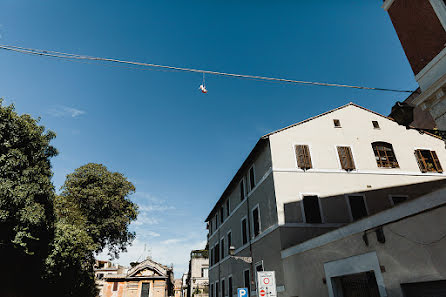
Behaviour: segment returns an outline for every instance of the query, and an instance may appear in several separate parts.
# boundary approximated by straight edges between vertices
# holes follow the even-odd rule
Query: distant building
[[[182,297],[208,297],[209,291],[209,279],[208,275],[209,265],[209,261],[208,250],[204,249],[205,250],[193,250],[190,255],[189,270],[187,276],[187,295]]]
[[[184,273],[182,277],[182,297],[187,297],[188,295],[188,273]]]
[[[102,296],[107,297],[165,297],[174,296],[174,287],[173,268],[158,263],[150,259],[146,259],[146,260],[136,265],[123,274],[105,275],[104,278],[104,285],[102,291]]]
[[[429,112],[435,122],[439,130],[446,130],[446,16],[446,5],[444,0],[384,0],[383,7],[388,13],[398,36],[417,81],[420,87],[418,96],[412,100],[411,104],[416,107],[420,108]]]
[[[97,287],[99,291],[99,296],[102,296],[102,291],[104,283],[104,276],[109,275],[115,275],[120,273],[124,273],[127,269],[123,267],[122,266],[113,264],[111,261],[103,260],[96,260],[95,262],[94,269],[95,279]]]
[[[281,252],[300,245],[304,246],[314,238],[319,238],[327,234],[336,234],[356,222],[364,222],[406,201],[409,206],[411,201],[446,185],[446,179],[442,168],[446,159],[445,143],[434,135],[403,127],[391,119],[351,103],[261,137],[232,179],[207,217],[210,261],[209,275],[210,287],[210,297],[234,297],[237,293],[237,288],[249,287],[251,296],[256,295],[256,271],[275,271],[278,297],[311,296],[295,286],[304,284],[311,289],[312,282],[306,282],[306,272],[313,276],[312,265],[290,265],[285,272]],[[349,256],[349,251],[356,251],[354,246],[342,245],[328,251],[334,260],[338,254]],[[231,246],[235,247],[235,258],[228,254]],[[324,278],[312,279],[323,284]],[[318,265],[318,273],[323,273]]]
[[[175,279],[174,282],[174,297],[182,297],[182,279]]]

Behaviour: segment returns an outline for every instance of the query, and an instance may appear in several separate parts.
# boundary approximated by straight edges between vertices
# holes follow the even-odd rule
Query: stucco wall
[[[283,204],[301,200],[302,194],[317,194],[323,202],[325,197],[332,197],[346,193],[354,193],[438,180],[445,178],[443,174],[421,174],[413,150],[422,148],[436,151],[442,165],[446,167],[446,152],[444,142],[437,138],[412,130],[408,130],[394,122],[378,115],[355,106],[349,105],[326,115],[288,129],[270,136],[270,140],[279,225],[285,223]],[[376,141],[384,141],[392,144],[400,169],[378,168],[371,143]],[[298,169],[294,149],[295,144],[304,144],[309,145],[313,168],[305,171]],[[351,147],[356,169],[348,173],[341,169],[336,148],[339,144]],[[349,216],[345,205],[337,207],[331,204],[336,202],[327,200],[323,213],[334,222],[349,222]],[[372,212],[379,211],[388,206],[388,201],[383,200],[381,205],[377,200],[373,200],[370,205]],[[334,128],[333,119],[340,119],[342,128]],[[378,121],[381,129],[374,129],[371,121]]]
[[[373,230],[368,231],[369,246],[366,245],[363,239],[363,232],[358,233],[316,248],[285,258],[283,262],[286,285],[286,296],[299,296],[314,297],[329,296],[329,282],[324,283],[326,277],[324,269],[324,264],[358,255],[375,252],[383,272],[379,272],[382,276],[387,296],[392,297],[402,297],[401,283],[437,280],[446,278],[446,224],[446,207],[444,206],[384,226],[383,230],[385,238],[385,243],[379,243]],[[354,265],[360,266],[361,262]],[[347,266],[342,269],[349,269]]]

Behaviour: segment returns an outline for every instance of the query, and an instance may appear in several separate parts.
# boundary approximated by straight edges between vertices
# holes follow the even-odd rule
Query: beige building
[[[105,282],[104,280],[104,276],[109,275],[114,275],[118,274],[125,273],[126,269],[127,268],[121,267],[123,266],[113,264],[111,261],[105,260],[96,260],[95,263],[94,267],[95,281],[99,292],[99,296],[102,296],[102,290]]]
[[[444,142],[432,135],[403,127],[386,117],[351,103],[341,107],[266,135],[261,138],[235,175],[208,216],[210,263],[209,276],[211,297],[235,296],[237,288],[250,287],[250,295],[256,295],[255,272],[261,270],[275,271],[278,296],[304,296],[289,294],[283,268],[281,251],[323,234],[342,227],[362,218],[376,214],[405,201],[410,201],[446,184],[441,165],[446,158]],[[235,256],[252,258],[251,263],[230,257],[227,252],[230,246],[235,246]]]
[[[187,291],[187,295],[182,297],[207,297],[209,293],[209,276],[208,278],[209,263],[208,250],[204,249],[205,250],[193,250],[190,255],[189,268],[186,281]]]
[[[174,288],[173,268],[157,263],[149,258],[126,271],[128,272],[122,274],[106,275],[104,277],[104,283],[102,291],[102,296],[107,297],[164,297],[173,296]]]

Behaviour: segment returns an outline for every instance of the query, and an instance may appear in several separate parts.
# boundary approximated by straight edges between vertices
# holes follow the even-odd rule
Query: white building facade
[[[351,103],[344,106],[264,136],[258,142],[227,187],[207,218],[209,233],[209,280],[211,297],[231,297],[237,294],[237,288],[249,287],[251,296],[256,295],[255,270],[275,271],[278,296],[288,296],[285,282],[281,251],[325,233],[390,208],[397,204],[423,195],[441,187],[446,182],[441,167],[446,159],[445,143],[437,137],[408,129],[383,116]],[[235,256],[252,257],[252,264],[229,257],[229,246],[235,246]]]

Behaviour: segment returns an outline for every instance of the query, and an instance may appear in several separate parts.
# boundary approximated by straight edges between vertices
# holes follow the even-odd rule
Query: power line
[[[273,82],[301,84],[321,86],[351,88],[356,89],[381,91],[407,93],[414,93],[410,90],[404,90],[384,88],[379,88],[331,83],[306,81],[281,78],[268,77],[252,75],[239,74],[206,70],[173,66],[139,62],[122,60],[111,58],[106,58],[60,52],[48,50],[35,49],[9,45],[0,45],[0,49],[17,52],[23,54],[36,55],[56,58],[73,61],[83,61],[106,62],[133,65],[168,70],[197,73],[220,76],[232,77],[246,79],[250,79]]]

